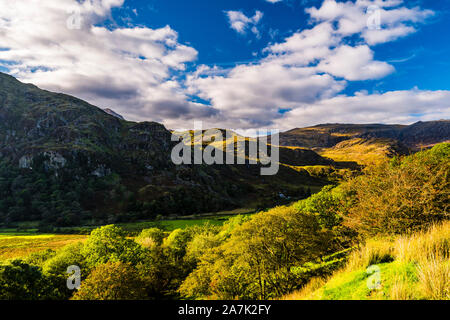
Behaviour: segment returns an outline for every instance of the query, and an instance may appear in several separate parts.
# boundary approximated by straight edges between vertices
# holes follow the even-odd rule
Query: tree
[[[4,264],[0,264],[0,300],[44,300],[65,299],[69,297],[69,293],[65,285],[65,280],[63,277],[51,276],[47,276],[42,273],[40,268],[26,263],[21,260],[16,259]]]
[[[72,299],[77,300],[138,300],[145,299],[146,296],[142,280],[134,267],[130,263],[114,262],[109,262],[107,263],[98,265],[87,278],[83,281],[79,290],[74,295]]]
[[[43,271],[48,274],[61,275],[67,276],[67,268],[72,265],[76,265],[81,269],[82,275],[88,271],[86,267],[86,263],[84,255],[82,254],[83,250],[83,243],[79,242],[78,243],[70,244],[66,246],[59,250],[55,256],[49,259],[43,263]]]
[[[155,246],[160,246],[163,242],[165,236],[164,231],[158,228],[150,228],[148,229],[143,229],[139,235],[136,239],[136,241],[144,246],[149,247]]]
[[[214,297],[221,299],[267,299],[277,297],[301,286],[304,280],[299,281],[296,275],[291,272],[291,268],[316,259],[325,254],[334,252],[336,247],[332,240],[334,236],[333,232],[322,228],[316,215],[309,213],[300,212],[293,207],[278,207],[266,212],[262,212],[253,216],[252,219],[234,228],[229,236],[220,246],[208,248],[200,258],[196,268],[186,279],[181,286],[179,291],[183,296],[194,298]]]
[[[93,230],[90,236],[83,247],[82,253],[86,260],[87,267],[92,268],[99,264],[103,264],[109,262],[122,262],[129,263],[136,265],[139,261],[144,249],[139,244],[132,240],[126,238],[125,232],[121,229],[113,225],[109,225]]]

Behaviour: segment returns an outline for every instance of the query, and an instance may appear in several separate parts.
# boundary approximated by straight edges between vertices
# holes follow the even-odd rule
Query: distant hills
[[[159,216],[178,215],[212,212],[240,207],[261,208],[272,206],[280,202],[279,194],[294,198],[304,197],[311,189],[316,190],[325,184],[326,180],[311,176],[305,171],[298,171],[283,165],[276,176],[261,176],[257,165],[217,165],[189,165],[175,166],[171,160],[171,151],[176,142],[171,142],[171,132],[161,124],[153,122],[138,123],[124,120],[111,111],[103,110],[72,96],[42,90],[33,85],[21,83],[12,76],[0,73],[0,224],[8,224],[26,220],[39,220],[48,225],[66,226],[94,221],[98,223],[105,223],[155,218]],[[296,165],[311,165],[332,163],[310,150],[306,150],[287,157]]]
[[[84,224],[88,221],[98,223],[111,223],[134,220],[152,219],[158,216],[196,214],[245,207],[260,209],[273,206],[289,199],[299,199],[329,183],[331,175],[344,168],[355,168],[355,159],[368,150],[383,150],[380,157],[406,153],[412,148],[431,145],[449,139],[449,121],[420,122],[411,126],[391,125],[348,125],[330,124],[291,130],[280,134],[280,170],[276,176],[260,176],[260,165],[211,165],[174,165],[171,160],[171,151],[176,142],[171,142],[171,132],[161,124],[154,122],[130,122],[110,109],[103,110],[75,97],[43,90],[31,84],[25,84],[10,76],[0,72],[0,224],[8,225],[27,220],[39,220],[45,225],[62,226]],[[342,157],[351,147],[354,157]]]
[[[285,146],[295,146],[309,148],[330,148],[335,146],[340,142],[356,138],[367,139],[379,138],[397,140],[398,143],[414,150],[431,146],[438,143],[450,140],[450,120],[438,120],[440,121],[419,122],[409,125],[362,124],[323,124],[310,127],[293,129],[280,134],[280,145]]]

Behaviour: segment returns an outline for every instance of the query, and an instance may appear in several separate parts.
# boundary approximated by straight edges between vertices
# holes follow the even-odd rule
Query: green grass
[[[375,265],[379,268],[379,287],[375,288],[375,284],[372,288],[368,285],[373,284],[370,277],[376,277],[376,274],[367,272],[367,269],[362,269],[348,273],[343,273],[336,276],[320,289],[312,294],[311,298],[325,300],[357,300],[390,299],[391,291],[397,279],[402,278],[406,279],[409,288],[417,285],[418,281],[416,274],[416,266],[412,263],[403,263],[393,262]]]
[[[134,232],[138,232],[144,229],[155,227],[159,228],[166,231],[172,231],[179,228],[183,229],[192,226],[208,224],[221,226],[225,222],[232,216],[222,216],[218,217],[210,218],[188,219],[182,219],[166,220],[143,222],[139,222],[121,223],[115,224],[127,231]]]
[[[17,231],[17,229],[13,229],[9,228],[10,229],[0,229],[0,238],[12,236],[29,236],[34,235],[36,234],[38,230],[36,229],[28,229],[25,231]]]
[[[450,300],[450,220],[426,230],[409,235],[400,236],[394,239],[387,238],[375,239],[370,240],[361,248],[350,255],[346,266],[332,275],[329,279],[315,278],[302,289],[284,297],[285,300],[374,300],[378,299],[401,300],[418,300],[423,299]],[[372,290],[368,285],[368,280],[373,274],[367,273],[367,268],[374,265],[379,268],[380,287]]]
[[[188,227],[207,224],[220,226],[224,224],[228,219],[237,215],[246,215],[255,213],[255,209],[245,208],[213,213],[209,213],[163,220],[116,223],[115,224],[126,231],[134,233],[142,231],[144,229],[156,227],[168,232],[172,231],[179,228],[183,229]],[[75,227],[67,227],[59,228],[60,233],[85,233],[101,226],[99,225],[85,225],[87,226]]]
[[[30,254],[48,249],[56,250],[74,242],[83,241],[87,238],[87,233],[100,226],[87,226],[81,227],[59,228],[58,233],[38,233],[37,224],[34,222],[25,222],[18,225],[20,229],[12,228],[0,228],[0,261],[8,259],[25,257]],[[156,227],[168,232],[181,228],[181,229],[197,225],[202,225],[207,224],[221,226],[230,218],[238,214],[248,214],[254,211],[253,209],[238,209],[231,211],[226,211],[209,215],[202,215],[201,217],[191,216],[185,219],[161,220],[157,221],[118,223],[116,225],[133,234],[137,234],[144,229]]]

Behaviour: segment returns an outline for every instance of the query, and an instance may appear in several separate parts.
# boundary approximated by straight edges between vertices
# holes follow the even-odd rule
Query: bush
[[[355,205],[349,208],[345,224],[366,236],[372,236],[380,234],[394,234],[411,233],[450,217],[449,208],[449,200],[450,143],[435,146],[432,150],[423,151],[402,159],[396,159],[367,169],[364,175],[350,181],[346,187],[355,193],[356,200]]]
[[[81,268],[82,274],[88,271],[85,269],[86,264],[85,259],[82,253],[83,249],[83,245],[81,242],[68,245],[59,250],[55,256],[47,260],[43,265],[43,270],[45,273],[57,275],[67,275],[67,268],[73,264]]]
[[[198,267],[189,275],[180,287],[180,293],[184,296],[192,298],[212,297],[220,299],[266,299],[280,296],[300,286],[304,280],[299,278],[291,271],[291,267],[314,260],[325,254],[335,252],[337,248],[333,240],[334,236],[333,232],[322,229],[316,215],[300,212],[292,207],[278,207],[266,212],[262,212],[253,216],[252,219],[233,229],[229,238],[220,247],[213,247],[206,251],[199,259]]]

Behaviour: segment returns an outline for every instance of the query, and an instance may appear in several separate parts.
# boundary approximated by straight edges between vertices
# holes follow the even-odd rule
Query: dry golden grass
[[[399,275],[394,279],[393,284],[390,291],[390,299],[393,300],[413,300],[414,298],[414,293],[412,289],[408,280],[405,275]]]
[[[440,225],[435,225],[426,231],[413,234],[412,236],[404,236],[397,239],[394,246],[395,248],[395,259],[404,262],[418,262],[427,261],[436,257],[441,257],[445,259],[449,259],[450,249],[450,222],[447,222]]]
[[[450,265],[448,259],[442,256],[428,256],[428,258],[419,263],[418,270],[418,276],[420,284],[420,289],[425,298],[431,300],[450,300]]]
[[[329,281],[324,281],[320,279],[313,279],[303,289],[286,296],[282,299],[293,300],[321,298],[316,294],[323,286],[334,281],[336,283],[341,278],[353,279],[350,275],[360,270],[365,270],[368,266],[392,262],[392,270],[399,269],[398,273],[394,272],[391,279],[387,279],[391,284],[386,298],[393,300],[410,300],[414,299],[445,300],[450,300],[450,221],[435,225],[425,231],[419,232],[409,236],[403,236],[393,239],[374,239],[369,241],[363,246],[351,254],[345,267],[333,274]],[[410,274],[398,266],[412,265],[415,272]]]
[[[353,271],[362,268],[366,268],[369,266],[379,263],[390,262],[394,260],[394,252],[395,246],[392,240],[386,239],[382,239],[380,240],[370,240],[363,246],[358,250],[351,253],[344,271]]]
[[[315,291],[320,288],[326,283],[326,279],[318,277],[314,278],[312,278],[302,289],[298,291],[282,297],[282,300],[301,300],[305,297],[309,296],[315,292],[313,291]]]
[[[317,152],[322,156],[340,162],[345,162],[352,161],[357,163],[360,165],[371,165],[380,163],[386,160],[391,155],[390,145],[390,141],[381,139],[373,140],[368,141],[360,138],[354,138],[356,139],[347,140],[331,148],[325,148]]]
[[[56,250],[74,242],[83,241],[88,237],[84,235],[32,235],[30,236],[0,236],[0,260],[4,260],[14,258],[20,258],[25,257],[32,253],[43,251],[47,249]]]

